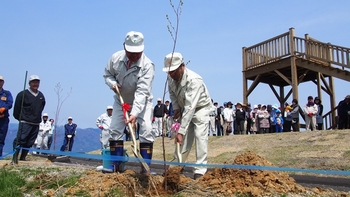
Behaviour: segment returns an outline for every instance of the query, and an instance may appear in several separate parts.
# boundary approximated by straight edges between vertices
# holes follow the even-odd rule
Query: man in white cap
[[[154,108],[153,113],[153,122],[154,126],[153,127],[155,130],[155,137],[158,137],[163,135],[163,130],[162,132],[163,124],[163,117],[165,122],[166,118],[166,114],[168,114],[167,106],[166,105],[162,103],[162,99],[160,98],[157,99],[157,104]]]
[[[110,126],[112,118],[113,106],[107,106],[106,113],[104,113],[99,116],[96,121],[96,125],[100,130],[101,128],[100,140],[102,147],[102,149],[107,149],[105,148],[109,147],[110,133]]]
[[[61,147],[60,151],[64,151],[66,150],[70,152],[71,152],[73,147],[74,141],[76,134],[77,124],[73,123],[73,119],[72,117],[68,117],[68,123],[64,125],[65,133],[63,144]]]
[[[130,105],[129,113],[130,115],[129,121],[126,121],[123,112],[121,102],[118,95],[114,95],[115,101],[113,107],[113,118],[110,125],[111,139],[110,143],[111,155],[118,156],[123,156],[123,141],[125,125],[126,124],[130,123],[134,125],[138,123],[140,147],[140,153],[144,159],[148,159],[149,162],[152,157],[152,153],[154,138],[152,134],[152,110],[153,106],[152,101],[153,97],[152,92],[152,84],[154,77],[155,67],[152,61],[143,53],[144,49],[144,38],[143,33],[132,31],[126,34],[124,45],[124,49],[113,54],[109,60],[105,69],[104,76],[106,84],[115,92],[117,92],[116,88],[118,88],[122,95],[124,102]],[[117,160],[112,162],[111,170],[118,171],[122,171],[121,162]]]
[[[48,121],[48,114],[46,113],[44,113],[42,119],[42,121],[39,126],[39,132],[37,138],[37,147],[35,148],[39,149],[48,150],[48,134],[51,129],[51,123],[52,122]]]
[[[0,76],[0,157],[2,156],[3,148],[5,144],[5,139],[8,131],[9,119],[9,114],[8,112],[10,108],[11,110],[13,103],[13,98],[11,92],[7,90],[4,90],[3,87],[5,81],[3,76]]]
[[[20,160],[25,160],[28,153],[28,149],[33,145],[37,137],[39,130],[39,126],[42,120],[42,112],[45,106],[46,102],[43,93],[39,91],[40,82],[40,78],[36,75],[31,75],[29,78],[29,88],[18,93],[16,97],[14,107],[13,114],[14,118],[19,121],[19,127],[17,137],[14,141],[14,147],[18,151],[15,151],[14,157],[18,159],[19,148],[24,148],[21,153]]]
[[[209,115],[212,107],[211,98],[201,76],[185,67],[182,55],[179,53],[175,52],[167,55],[164,60],[164,66],[163,71],[168,73],[168,82],[170,98],[173,104],[174,114],[174,119],[181,119],[181,125],[175,138],[176,142],[180,143],[181,147],[182,160],[186,161],[194,141],[196,142],[196,164],[207,164],[208,148]],[[196,166],[194,169],[194,180],[206,174],[207,168],[203,166]]]

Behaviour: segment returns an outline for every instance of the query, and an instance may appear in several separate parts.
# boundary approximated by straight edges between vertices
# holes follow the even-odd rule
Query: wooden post
[[[308,39],[309,41],[309,35],[307,34],[305,34],[305,51],[306,57],[304,58],[309,59],[309,51],[310,53],[309,49],[310,50],[308,45],[309,45]]]
[[[292,83],[293,95],[293,99],[298,99],[298,84],[297,67],[296,62],[295,51],[294,34],[295,36],[294,28],[290,28],[289,35],[290,39],[289,47],[290,45],[291,65],[291,73]]]
[[[284,86],[279,86],[280,93],[279,98],[279,99],[281,110],[283,114],[281,115],[284,115],[285,107],[284,109],[284,105],[285,101],[284,103],[285,98],[284,91]]]
[[[299,102],[298,87],[298,83],[299,85],[298,78],[297,67],[296,63],[295,50],[295,44],[294,42],[295,32],[294,28],[290,28],[289,31],[290,42],[289,44],[290,48],[290,52],[291,58],[290,57],[291,63],[291,73],[292,85],[293,99],[297,99]],[[300,121],[297,123],[299,124],[298,126],[300,129]],[[304,45],[307,46],[307,43]],[[306,52],[307,54],[307,51]]]
[[[336,126],[336,121],[335,119],[336,115],[336,111],[332,109],[334,109],[336,105],[335,99],[336,100],[335,96],[334,81],[333,77],[331,76],[329,76],[329,86],[332,91],[333,94],[330,94],[330,103],[331,107],[330,105],[332,111],[331,122],[332,120],[331,125],[332,125],[331,128],[336,128],[337,124]]]
[[[322,91],[321,78],[320,74],[318,71],[316,78],[317,76],[317,91],[318,95],[317,95],[322,102]]]
[[[244,46],[242,49],[242,57],[243,69],[242,67],[243,71],[242,73],[243,75],[243,100],[244,104],[247,104],[248,102],[247,88],[248,89],[247,81],[246,77],[245,72],[247,69],[247,61],[246,56],[247,58],[246,53],[246,49]]]

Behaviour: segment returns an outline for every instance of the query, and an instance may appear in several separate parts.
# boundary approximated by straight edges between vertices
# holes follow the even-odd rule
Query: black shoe
[[[194,180],[198,179],[204,175],[201,174],[194,174]]]
[[[25,161],[26,161],[26,156],[27,156],[29,151],[27,150],[22,149],[20,159],[18,160]]]

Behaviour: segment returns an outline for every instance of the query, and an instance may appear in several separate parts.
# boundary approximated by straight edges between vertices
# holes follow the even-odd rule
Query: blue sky
[[[125,35],[129,30],[141,31],[145,37],[145,54],[156,64],[156,73],[153,85],[154,103],[157,98],[163,96],[166,74],[162,72],[164,56],[172,51],[173,42],[167,28],[166,14],[175,25],[175,16],[168,0],[150,0],[106,1],[77,0],[73,1],[15,0],[15,1],[0,1],[0,30],[1,75],[5,77],[4,88],[10,90],[14,97],[23,89],[25,70],[29,75],[36,74],[42,79],[40,89],[45,95],[47,103],[44,111],[53,119],[57,105],[57,96],[54,90],[57,83],[61,84],[63,97],[72,87],[72,93],[63,105],[60,114],[60,123],[64,124],[68,116],[72,116],[80,128],[95,127],[95,119],[106,110],[106,106],[113,103],[113,93],[105,84],[102,76],[107,61],[114,52],[121,50]],[[303,37],[307,33],[318,40],[350,48],[350,1],[345,0],[331,1],[302,0],[288,1],[262,1],[258,0],[244,1],[225,0],[217,1],[196,1],[184,0],[183,11],[180,19],[178,41],[175,50],[182,53],[186,61],[190,60],[188,67],[202,76],[213,99],[221,104],[225,101],[237,102],[242,100],[242,47],[248,47],[288,31],[291,26],[295,28],[296,36]],[[249,97],[251,104],[265,103],[277,103],[276,99],[268,85],[260,84]],[[316,86],[310,82],[299,86],[299,99],[301,104],[305,104],[308,95],[316,96],[317,92]],[[336,79],[335,82],[337,102],[349,94],[347,82]],[[323,94],[325,110],[329,109],[328,95]],[[17,122],[11,117],[11,123]],[[178,0],[172,1],[177,6]]]

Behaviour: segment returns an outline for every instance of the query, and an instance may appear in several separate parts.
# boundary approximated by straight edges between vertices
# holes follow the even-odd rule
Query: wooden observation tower
[[[322,99],[322,90],[328,94],[330,98],[330,103],[331,111],[327,113],[323,116],[325,129],[329,129],[334,128],[335,123],[336,111],[334,77],[350,82],[350,48],[343,47],[321,42],[312,38],[306,33],[304,38],[296,37],[294,28],[290,28],[288,32],[280,35],[247,48],[243,47],[242,51],[243,59],[243,99],[244,103],[248,103],[248,97],[259,83],[263,83],[268,84],[274,94],[277,98],[281,106],[288,100],[290,96],[299,100],[298,91],[298,84],[305,82],[313,82],[317,87],[319,97]],[[283,92],[286,85],[291,87],[288,92]],[[252,81],[248,88],[248,80]]]

